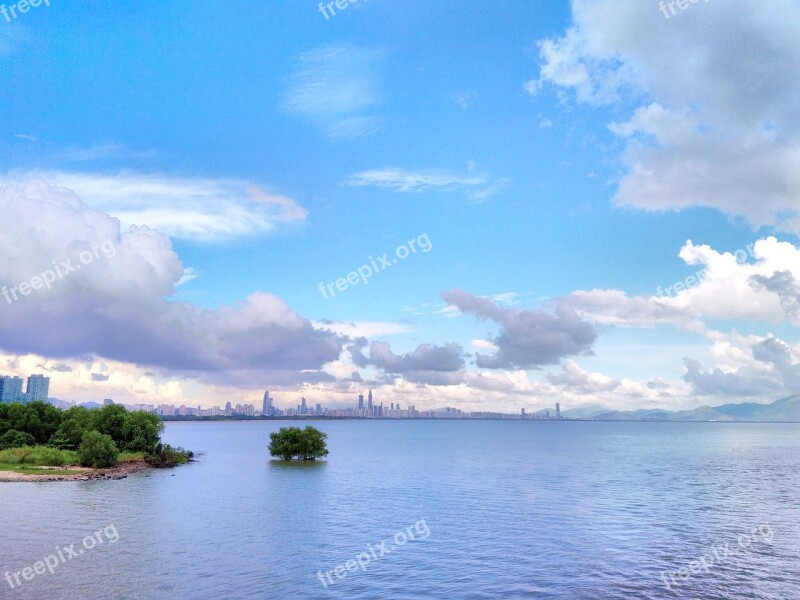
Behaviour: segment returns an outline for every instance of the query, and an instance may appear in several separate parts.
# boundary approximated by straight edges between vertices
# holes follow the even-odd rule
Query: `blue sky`
[[[66,3],[54,0],[6,22],[0,16],[0,151],[7,215],[33,219],[41,235],[18,239],[28,259],[0,274],[1,283],[13,288],[71,250],[57,189],[67,188],[81,203],[72,209],[87,241],[98,235],[100,219],[119,219],[124,260],[109,261],[120,286],[91,275],[65,289],[8,306],[1,344],[11,372],[55,367],[53,388],[70,400],[103,397],[211,405],[230,397],[254,399],[263,388],[275,389],[290,403],[300,394],[327,404],[344,404],[368,385],[385,397],[421,405],[514,410],[563,404],[678,408],[725,401],[767,401],[793,391],[797,361],[793,274],[798,231],[793,159],[798,136],[791,101],[797,89],[768,39],[800,53],[800,39],[785,24],[797,9],[780,1],[772,9],[738,0],[730,8],[699,4],[666,19],[655,2],[608,1],[475,3],[362,0],[326,20],[314,2],[227,3],[101,2]],[[431,246],[327,300],[317,288],[426,233]],[[16,330],[26,319],[67,312],[84,334],[78,343],[44,341]],[[711,278],[671,299],[653,298],[657,291],[706,267]],[[101,341],[98,309],[85,293],[119,317],[110,341]],[[719,258],[759,240],[763,247],[738,265]],[[726,27],[750,32],[732,53]],[[131,314],[113,298],[146,297]],[[128,343],[130,322],[153,334]],[[325,335],[295,333],[295,318]],[[683,249],[695,259],[678,257],[688,240],[707,250]],[[163,339],[163,330],[180,331],[186,340]],[[441,296],[452,289],[465,292],[454,303]],[[3,233],[9,241],[19,234],[19,221]],[[209,352],[187,349],[192,338]],[[35,198],[37,211],[19,208]],[[249,304],[252,293],[271,299]],[[138,281],[142,259],[151,265]],[[4,260],[16,260],[8,243]],[[780,347],[781,360],[765,350]]]

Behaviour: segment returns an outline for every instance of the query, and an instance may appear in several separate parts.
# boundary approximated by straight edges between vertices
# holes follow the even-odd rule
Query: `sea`
[[[0,598],[33,600],[112,599],[278,599],[614,599],[619,598],[800,599],[800,424],[433,420],[320,420],[312,424],[328,434],[329,457],[312,463],[283,463],[268,456],[269,434],[287,423],[277,421],[167,422],[164,441],[202,453],[196,462],[171,470],[150,470],[122,480],[0,484]]]

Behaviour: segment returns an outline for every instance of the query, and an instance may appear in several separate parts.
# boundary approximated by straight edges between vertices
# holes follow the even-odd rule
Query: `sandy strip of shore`
[[[118,464],[114,467],[103,469],[95,469],[75,466],[53,467],[41,467],[44,469],[51,470],[78,471],[78,473],[52,474],[39,475],[9,471],[0,471],[0,482],[35,482],[103,480],[124,479],[130,474],[150,468],[144,461],[132,461]]]

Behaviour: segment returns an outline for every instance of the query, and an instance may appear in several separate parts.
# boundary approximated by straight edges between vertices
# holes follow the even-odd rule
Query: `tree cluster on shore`
[[[112,404],[93,410],[78,406],[63,410],[43,402],[34,402],[27,404],[13,403],[0,405],[0,451],[14,448],[43,446],[58,451],[75,451],[80,465],[98,468],[116,466],[121,452],[141,454],[150,465],[160,467],[168,467],[187,462],[193,458],[192,452],[162,444],[160,437],[164,429],[164,424],[156,415],[143,411],[128,412],[124,406]],[[31,456],[46,456],[48,452],[30,453]],[[59,459],[51,453],[54,461]]]

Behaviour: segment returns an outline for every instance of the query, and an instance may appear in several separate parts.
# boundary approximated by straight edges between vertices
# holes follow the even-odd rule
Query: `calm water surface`
[[[170,471],[154,471],[111,482],[0,484],[0,574],[18,571],[71,544],[85,552],[14,589],[0,580],[0,599],[129,599],[346,598],[350,599],[629,598],[800,598],[800,425],[537,422],[349,421],[316,423],[329,434],[329,460],[316,464],[285,465],[268,460],[268,434],[281,426],[275,422],[169,423],[166,441],[206,453],[198,463]],[[83,538],[112,524],[119,538],[84,550]],[[337,569],[347,575],[324,587],[316,573]],[[346,563],[360,554],[366,568],[349,573]],[[683,569],[685,577],[661,575]]]

